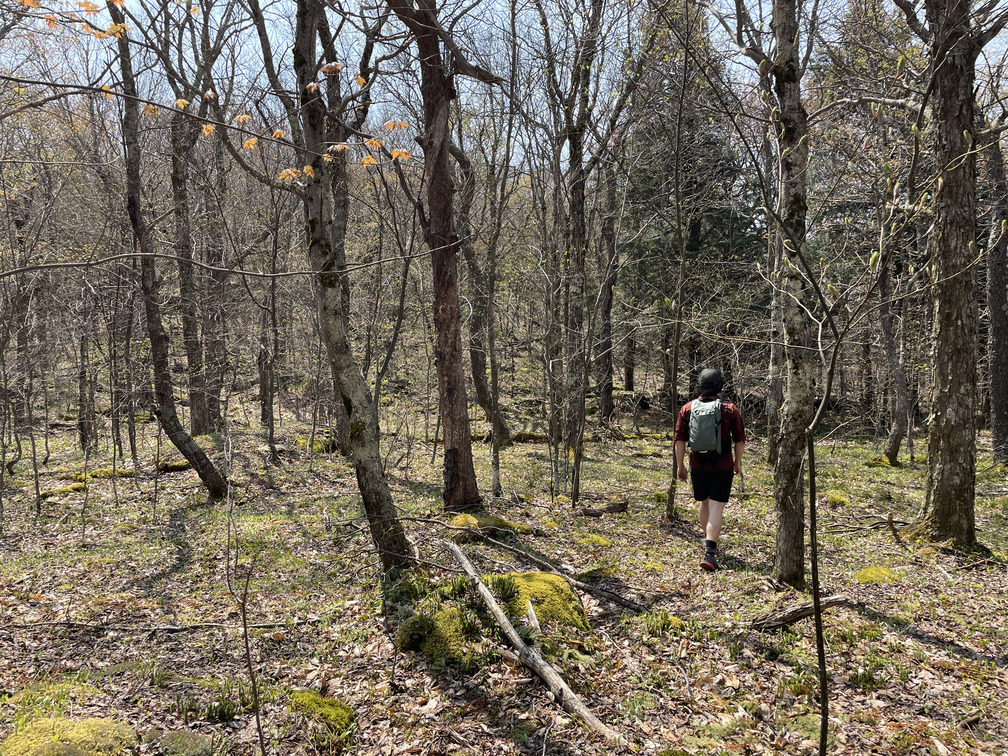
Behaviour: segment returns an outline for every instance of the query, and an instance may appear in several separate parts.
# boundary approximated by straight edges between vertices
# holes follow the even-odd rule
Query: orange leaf
[[[143,109],[145,114],[152,117],[158,115],[158,109],[156,106],[149,104],[145,104]]]
[[[303,167],[302,172],[307,176],[314,179],[315,173],[313,168],[311,165],[307,165]]]
[[[211,136],[214,132],[214,124],[204,124],[202,127],[202,132],[204,136]]]
[[[371,148],[375,148],[376,149],[381,147],[381,143],[379,139],[375,138],[372,138],[365,141],[365,145]]]
[[[378,161],[373,155],[367,155],[362,158],[361,163],[363,166],[367,166],[376,165]]]
[[[272,135],[274,139],[282,139],[285,137],[285,133],[281,130],[275,130]]]
[[[358,73],[356,80],[357,83],[359,87],[364,87],[366,83],[366,79]]]
[[[251,116],[247,114],[240,114],[233,119],[236,124],[243,124],[251,120]]]
[[[252,137],[248,139],[243,143],[243,148],[250,151],[255,149],[258,140],[256,137]]]
[[[183,110],[190,104],[190,100],[181,99],[177,99],[175,102],[176,107],[181,110]]]

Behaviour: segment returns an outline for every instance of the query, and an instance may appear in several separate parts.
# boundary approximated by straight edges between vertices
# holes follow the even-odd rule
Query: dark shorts
[[[727,503],[729,499],[735,471],[731,468],[724,470],[703,470],[691,467],[690,472],[695,501],[703,501],[710,498],[723,503]]]

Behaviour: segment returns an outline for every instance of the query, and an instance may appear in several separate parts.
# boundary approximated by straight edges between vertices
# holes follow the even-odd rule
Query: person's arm
[[[680,480],[685,482],[687,479],[687,469],[685,465],[686,441],[677,440],[675,443],[675,453],[677,469],[677,476]]]
[[[745,450],[745,441],[740,441],[734,444],[734,471],[735,475],[741,475],[741,466],[742,460]]]

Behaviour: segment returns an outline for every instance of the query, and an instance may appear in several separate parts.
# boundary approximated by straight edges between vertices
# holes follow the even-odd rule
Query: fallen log
[[[620,734],[599,720],[570,688],[559,674],[539,653],[534,647],[525,643],[489,590],[482,581],[478,573],[463,551],[456,543],[445,542],[471,580],[493,617],[504,633],[511,645],[518,653],[518,657],[522,664],[536,674],[546,685],[562,708],[570,714],[577,717],[591,729],[613,743],[620,743],[624,741]]]
[[[751,625],[757,630],[764,631],[777,629],[791,624],[814,614],[813,602],[809,601],[764,614],[754,619]],[[822,610],[841,605],[851,605],[851,600],[845,595],[841,594],[830,597],[826,597],[821,600],[821,606]]]
[[[628,511],[628,502],[624,501],[619,503],[610,504],[600,509],[588,507],[581,507],[580,514],[587,517],[601,517],[605,514],[610,514],[623,513]]]

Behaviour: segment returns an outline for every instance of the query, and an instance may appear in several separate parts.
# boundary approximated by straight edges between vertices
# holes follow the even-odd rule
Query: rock
[[[151,750],[163,756],[211,756],[213,752],[213,741],[210,737],[187,730],[172,731],[152,730],[144,736],[143,741]]]

